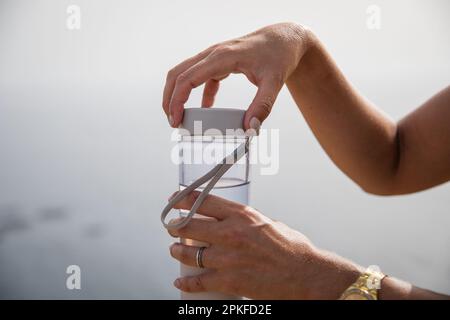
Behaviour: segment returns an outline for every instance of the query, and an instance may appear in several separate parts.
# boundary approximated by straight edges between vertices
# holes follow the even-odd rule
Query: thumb
[[[282,83],[270,80],[263,80],[258,88],[256,95],[249,107],[245,115],[244,120],[244,127],[246,130],[252,127],[251,125],[258,124],[260,125],[269,115],[272,109],[273,105],[282,86]],[[252,128],[257,130],[260,128]],[[253,120],[251,119],[256,118]]]

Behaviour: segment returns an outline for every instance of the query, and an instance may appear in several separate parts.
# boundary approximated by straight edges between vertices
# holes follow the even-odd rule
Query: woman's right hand
[[[219,82],[225,78],[231,73],[243,73],[249,81],[258,87],[256,95],[248,108],[244,120],[244,127],[258,129],[261,122],[267,118],[278,94],[286,80],[296,68],[300,60],[310,46],[310,32],[302,26],[292,23],[281,23],[266,27],[239,38],[227,41],[214,45],[179,64],[169,71],[164,89],[163,102],[163,108],[172,127],[178,127],[183,117],[184,105],[187,101],[192,89],[205,84],[202,103],[202,107],[209,107],[213,105],[215,96],[219,88]]]

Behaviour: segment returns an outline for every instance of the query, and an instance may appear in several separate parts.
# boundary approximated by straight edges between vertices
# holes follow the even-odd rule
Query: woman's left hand
[[[173,236],[201,241],[211,244],[203,251],[202,260],[206,272],[200,275],[176,279],[174,285],[181,290],[189,292],[214,291],[257,299],[336,299],[349,285],[355,281],[361,271],[359,267],[340,257],[318,249],[303,235],[281,223],[273,221],[252,208],[209,194],[197,211],[201,215],[215,218],[217,221],[193,218],[184,228],[168,231]],[[171,256],[187,265],[196,266],[196,255],[198,247],[188,246],[175,242],[170,248]],[[174,207],[178,209],[190,209],[199,193],[193,192]]]

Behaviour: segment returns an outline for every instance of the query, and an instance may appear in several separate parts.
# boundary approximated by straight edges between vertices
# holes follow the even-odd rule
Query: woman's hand
[[[217,221],[193,218],[188,225],[178,230],[169,231],[172,236],[207,242],[211,245],[203,251],[202,260],[207,271],[201,275],[177,279],[174,284],[178,288],[186,292],[216,291],[256,299],[336,299],[358,276],[361,269],[346,260],[315,248],[305,236],[281,223],[273,221],[252,208],[218,197],[209,195],[197,211],[199,214],[217,219]],[[175,243],[170,248],[171,256],[187,265],[196,266],[197,247]],[[175,208],[189,210],[199,193],[194,192],[177,204]]]
[[[258,89],[256,96],[247,111],[244,121],[245,130],[249,128],[252,119],[252,127],[256,129],[254,124],[259,125],[269,114],[276,98],[284,83],[295,69],[308,48],[309,33],[304,27],[291,23],[282,23],[269,26],[242,37],[217,44],[184,61],[169,71],[164,89],[163,100],[163,108],[168,117],[171,127],[177,127],[182,120],[184,105],[188,100],[191,90],[205,83],[202,103],[202,107],[209,107],[213,105],[215,96],[219,88],[219,82],[225,78],[231,73],[243,73]]]

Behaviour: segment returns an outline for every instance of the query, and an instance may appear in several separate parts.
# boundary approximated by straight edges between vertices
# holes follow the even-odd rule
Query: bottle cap
[[[179,127],[181,135],[202,136],[245,136],[245,130],[243,125],[245,110],[232,108],[219,108],[214,107],[210,108],[185,108],[183,119]]]

